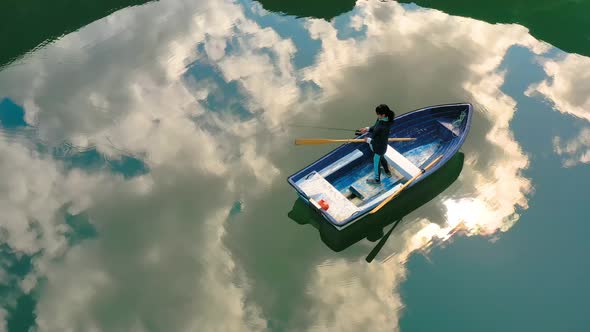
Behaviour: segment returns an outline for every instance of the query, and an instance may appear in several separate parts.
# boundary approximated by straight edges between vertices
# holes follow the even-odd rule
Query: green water
[[[587,207],[590,190],[590,40],[587,19],[588,1],[505,1],[485,4],[463,1],[397,3],[376,1],[201,1],[163,0],[157,1],[45,2],[29,0],[0,3],[0,323],[2,331],[587,331],[588,275]],[[399,114],[429,105],[470,101],[476,110],[469,136],[459,152],[440,171],[346,232],[335,232],[302,203],[284,179],[335,147],[331,145],[294,146],[295,137],[349,138],[352,132],[317,127],[354,129],[374,122],[374,106],[386,102]]]
[[[33,0],[18,1],[14,0],[5,0],[0,5],[0,43],[4,45],[0,51],[0,67],[19,59],[31,51],[79,29],[120,9],[130,6],[144,4],[150,0],[114,0],[92,1],[88,0],[72,1],[61,0],[49,2]]]

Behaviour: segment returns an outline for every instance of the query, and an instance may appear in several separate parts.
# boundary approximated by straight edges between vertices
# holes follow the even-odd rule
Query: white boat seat
[[[326,177],[347,165],[353,161],[363,156],[363,154],[360,150],[356,149],[354,151],[346,155],[340,159],[318,172],[322,177]]]
[[[360,209],[349,200],[322,176],[316,172],[312,172],[307,176],[296,183],[302,191],[307,195],[312,203],[317,206],[317,202],[323,199],[329,204],[329,208],[325,212],[334,218],[338,222],[345,220]]]
[[[386,152],[384,155],[389,164],[395,168],[398,172],[406,178],[411,178],[421,173],[421,170],[416,166],[413,163],[392,147],[388,145]]]

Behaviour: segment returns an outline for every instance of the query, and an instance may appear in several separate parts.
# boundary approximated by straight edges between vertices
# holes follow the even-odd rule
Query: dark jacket
[[[374,126],[369,128],[370,135],[372,139],[371,146],[374,152],[379,155],[383,155],[386,151],[388,143],[389,133],[392,121],[385,121],[377,120]]]

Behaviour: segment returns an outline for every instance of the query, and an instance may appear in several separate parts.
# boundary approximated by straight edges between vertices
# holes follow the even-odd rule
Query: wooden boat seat
[[[311,203],[315,205],[318,209],[322,208],[317,204],[322,199],[328,203],[329,207],[325,212],[325,213],[330,215],[336,222],[340,222],[346,219],[355,213],[360,211],[359,208],[350,201],[323,177],[318,172],[312,172],[307,176],[296,183],[309,199]]]
[[[388,146],[385,154],[384,155],[390,165],[394,167],[398,172],[406,178],[411,178],[421,173],[421,170],[409,160],[391,146]]]

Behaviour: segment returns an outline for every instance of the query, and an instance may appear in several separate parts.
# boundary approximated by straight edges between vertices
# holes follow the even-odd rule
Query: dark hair
[[[392,122],[394,121],[395,113],[385,104],[381,104],[377,106],[375,110],[377,114],[382,115],[386,115],[391,123]]]

